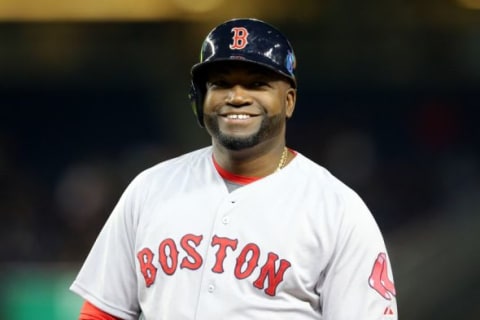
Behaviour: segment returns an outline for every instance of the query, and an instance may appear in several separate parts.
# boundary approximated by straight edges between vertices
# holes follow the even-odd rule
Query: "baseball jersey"
[[[212,162],[212,147],[206,147],[158,164],[140,173],[128,186],[106,222],[70,289],[106,312],[123,319],[172,320],[240,320],[263,319],[290,320],[397,319],[397,308],[391,268],[383,238],[371,213],[359,196],[325,169],[299,153],[284,169],[230,192]]]

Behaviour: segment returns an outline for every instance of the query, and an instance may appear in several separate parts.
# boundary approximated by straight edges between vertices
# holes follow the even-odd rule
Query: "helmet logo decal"
[[[296,61],[295,56],[293,52],[289,51],[286,57],[285,66],[287,70],[290,74],[293,74],[296,67]]]
[[[235,50],[240,50],[245,48],[248,43],[248,42],[247,38],[249,34],[246,28],[242,27],[235,27],[230,31],[234,34],[232,40],[233,38],[233,43],[229,45],[230,49]]]

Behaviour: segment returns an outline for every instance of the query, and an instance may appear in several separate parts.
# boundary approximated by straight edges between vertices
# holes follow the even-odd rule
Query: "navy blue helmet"
[[[286,37],[276,28],[260,20],[254,19],[234,19],[225,22],[212,30],[207,36],[202,44],[199,63],[195,64],[191,70],[191,87],[189,95],[193,110],[201,127],[204,127],[203,118],[203,101],[206,90],[205,79],[205,71],[215,65],[215,63],[225,61],[241,61],[254,64],[274,71],[290,80],[293,87],[296,87],[295,69],[296,63],[294,52],[290,43]]]

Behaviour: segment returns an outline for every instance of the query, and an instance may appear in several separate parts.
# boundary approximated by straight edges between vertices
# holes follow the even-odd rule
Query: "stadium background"
[[[260,17],[278,26],[291,40],[298,58],[299,98],[295,115],[289,124],[288,144],[323,165],[358,191],[369,205],[385,235],[395,274],[401,319],[480,319],[478,296],[480,257],[480,131],[478,127],[480,91],[480,0],[373,1],[335,0],[262,1],[184,0],[60,1],[0,0],[0,319],[74,319],[82,302],[67,289],[120,193],[137,172],[158,162],[209,143],[207,135],[197,126],[187,99],[190,66],[197,61],[202,38],[217,23],[233,17]]]

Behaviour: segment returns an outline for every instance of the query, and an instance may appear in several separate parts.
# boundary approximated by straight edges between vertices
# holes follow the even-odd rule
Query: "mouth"
[[[245,120],[249,119],[253,117],[255,117],[255,115],[245,114],[228,114],[224,115],[220,115],[223,117],[230,120]]]
[[[242,110],[238,109],[239,110],[224,110],[220,112],[218,112],[218,116],[227,120],[235,121],[236,120],[248,120],[259,116],[261,115],[257,112],[250,110],[245,110],[247,109]]]
[[[256,119],[261,119],[258,114],[244,113],[225,113],[223,114],[219,114],[219,123],[222,129],[228,131],[234,130],[233,131],[238,132],[246,130],[249,128],[254,128],[251,126],[257,127],[260,121]]]

